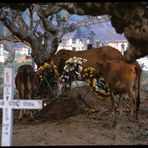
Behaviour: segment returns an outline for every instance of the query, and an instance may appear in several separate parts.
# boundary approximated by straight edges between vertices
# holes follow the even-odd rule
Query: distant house
[[[117,49],[123,54],[123,52],[127,49],[128,45],[128,41],[126,40],[118,40],[114,41],[111,41],[104,44],[107,45],[108,45]]]
[[[96,33],[89,28],[84,26],[83,26],[71,33],[67,33],[67,34],[63,36],[62,41],[59,46],[57,50],[58,52],[60,49],[64,49],[73,50],[80,51],[88,49],[90,46],[92,49],[92,46],[95,42],[94,38],[95,34]]]
[[[57,50],[58,51],[62,49],[73,50],[79,51],[86,50],[87,49],[87,45],[85,44],[87,44],[87,40],[78,39],[74,40],[72,38],[68,38],[63,41],[65,42],[60,43]]]

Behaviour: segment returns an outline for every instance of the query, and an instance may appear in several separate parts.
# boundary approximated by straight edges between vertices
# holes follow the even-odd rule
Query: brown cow
[[[104,78],[108,84],[108,85],[111,90],[111,99],[113,114],[115,110],[114,103],[114,98],[113,93],[117,93],[122,94],[127,93],[129,98],[131,101],[131,116],[133,116],[135,110],[136,114],[136,118],[138,121],[138,112],[140,104],[140,85],[141,73],[141,69],[138,63],[138,62],[131,64],[129,64],[123,61],[118,61],[118,62],[106,60],[107,59],[102,59],[96,63],[96,73]],[[136,101],[135,99],[136,96]]]
[[[90,49],[88,50],[78,51],[74,51],[62,49],[58,51],[56,55],[52,56],[49,60],[48,62],[49,64],[52,59],[57,66],[58,66],[59,74],[61,75],[63,71],[64,65],[65,67],[65,63],[69,58],[76,57],[80,57],[84,59],[87,59],[87,62],[83,64],[83,66],[84,68],[93,67],[96,63],[97,60],[101,58],[105,58],[109,60],[122,60],[123,58],[123,57],[120,51],[110,46],[105,46],[103,47]]]
[[[19,98],[22,99],[33,99],[35,94],[35,92],[38,82],[38,80],[33,68],[31,65],[22,65],[18,68],[17,73],[15,79],[16,90],[17,89],[19,93]],[[23,113],[23,111],[24,111],[24,115],[25,114],[25,110],[24,110],[21,110],[19,115],[18,119],[22,119]],[[31,111],[30,110],[31,119],[33,119],[33,115]]]

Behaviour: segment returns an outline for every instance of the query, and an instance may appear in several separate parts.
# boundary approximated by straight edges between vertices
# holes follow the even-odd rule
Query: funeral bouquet
[[[58,73],[57,68],[57,67],[53,62],[52,60],[50,63],[51,64],[45,63],[44,64],[44,65],[39,67],[37,71],[37,74],[42,81],[44,73],[50,69],[51,68],[53,68],[56,74]]]
[[[69,58],[65,63],[64,69],[63,73],[60,78],[62,83],[64,83],[68,81],[70,78],[71,80],[72,82],[74,78],[75,77],[80,76],[81,70],[82,72],[83,66],[82,68],[83,63],[87,62],[87,59],[85,59],[78,57],[72,57],[74,58]]]

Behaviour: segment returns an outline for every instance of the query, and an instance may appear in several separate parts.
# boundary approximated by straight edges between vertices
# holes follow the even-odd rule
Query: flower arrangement
[[[83,69],[81,74],[83,79],[85,80],[87,84],[91,89],[91,90],[96,92],[97,94],[101,96],[106,97],[110,96],[110,92],[109,89],[106,84],[105,80],[102,78],[95,78],[95,68],[93,67],[89,67],[84,69]]]
[[[51,61],[50,64],[46,63],[44,63],[44,65],[39,67],[37,71],[37,74],[42,81],[43,77],[43,76],[46,71],[53,67],[56,74],[58,75],[57,66],[53,63],[55,62]]]
[[[57,67],[54,63],[55,62],[51,61],[50,64],[46,63],[44,63],[44,65],[39,67],[37,73],[37,74],[41,80],[41,82],[44,78],[45,76],[47,81],[46,82],[48,81],[48,85],[47,85],[50,90],[50,91],[55,95],[53,96],[58,95],[60,94],[62,89],[61,88],[61,84],[59,82],[59,77]],[[44,89],[46,89],[45,86]],[[50,84],[50,88],[49,86]],[[52,87],[52,91],[51,89]]]
[[[72,80],[70,80],[71,82],[74,78],[73,77],[74,76],[80,76],[81,70],[82,72],[83,66],[82,68],[83,63],[87,62],[87,59],[85,59],[78,57],[72,57],[74,58],[69,58],[65,63],[64,69],[63,73],[60,78],[62,83],[66,83],[70,78]],[[72,72],[73,74],[73,76],[71,74]]]
[[[86,60],[88,59],[84,59],[79,57],[72,57],[74,58],[70,58],[65,62],[66,64],[64,68],[65,71],[70,71],[74,70],[75,67],[78,67],[80,70],[81,72],[83,68],[82,69],[82,64],[88,61]]]

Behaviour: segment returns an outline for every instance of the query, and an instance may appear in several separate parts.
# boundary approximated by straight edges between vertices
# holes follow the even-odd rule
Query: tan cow
[[[108,84],[108,85],[111,90],[111,96],[112,110],[114,114],[115,109],[114,102],[114,98],[113,93],[116,93],[123,94],[126,92],[131,102],[131,116],[135,115],[134,114],[135,111],[136,113],[135,118],[138,119],[138,112],[140,104],[140,85],[141,73],[141,69],[138,63],[139,62],[132,63],[134,64],[129,64],[123,61],[117,61],[119,62],[111,61],[110,61],[106,59],[100,59],[96,64],[96,74],[102,76]]]

